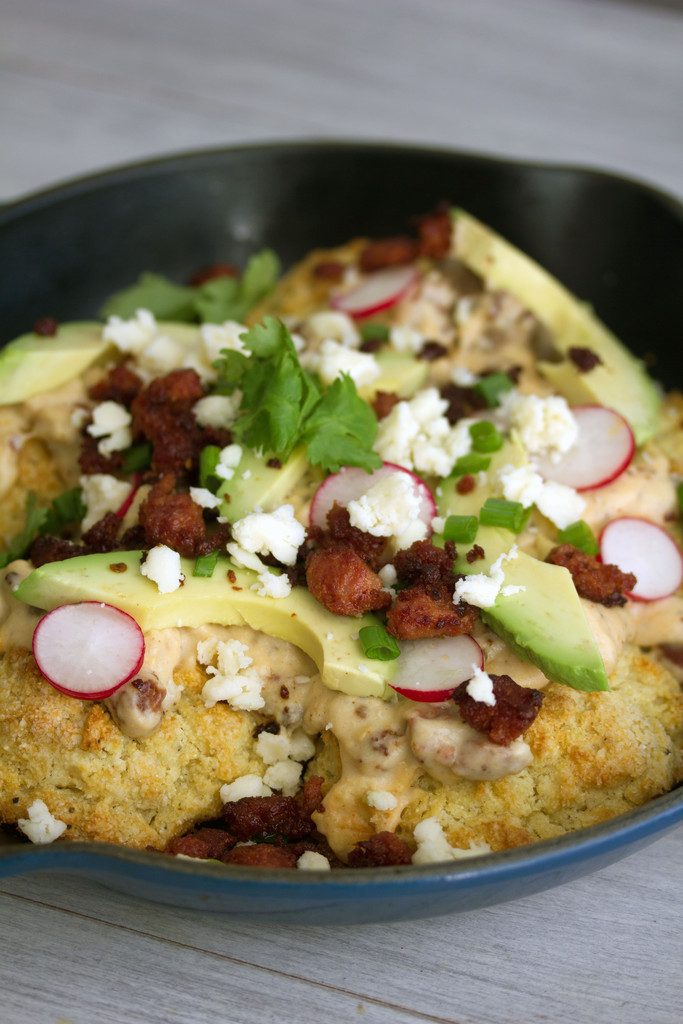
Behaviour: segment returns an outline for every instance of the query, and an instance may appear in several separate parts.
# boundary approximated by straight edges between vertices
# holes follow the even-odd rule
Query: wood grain
[[[680,154],[683,21],[674,11],[580,0],[343,0],[24,0],[0,0],[0,196],[10,197],[95,168],[187,147],[275,137],[347,136],[403,139],[534,158],[595,164],[643,177],[683,194]],[[681,1017],[679,970],[683,955],[680,915],[683,875],[683,830],[591,878],[511,904],[457,917],[398,925],[332,929],[273,926],[144,904],[77,879],[60,877],[17,878],[0,884],[1,1024],[202,1024],[209,1020],[253,1024],[274,1021],[452,1022],[456,1024],[678,1024]]]

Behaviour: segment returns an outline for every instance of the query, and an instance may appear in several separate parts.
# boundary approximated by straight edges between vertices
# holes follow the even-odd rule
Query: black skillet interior
[[[92,317],[107,294],[132,281],[141,270],[155,270],[182,281],[197,267],[220,260],[240,262],[264,244],[275,249],[287,265],[315,246],[337,244],[356,234],[379,235],[402,232],[413,214],[427,211],[444,198],[482,218],[554,272],[569,288],[591,303],[602,318],[636,353],[657,355],[656,375],[668,383],[677,379],[680,305],[683,290],[683,212],[673,200],[641,184],[591,170],[531,165],[456,153],[386,145],[324,142],[259,145],[172,157],[90,178],[32,198],[0,213],[0,343],[30,328],[38,315],[51,314],[63,320]]]

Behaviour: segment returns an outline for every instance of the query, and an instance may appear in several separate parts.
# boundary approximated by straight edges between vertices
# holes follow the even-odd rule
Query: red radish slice
[[[397,663],[397,672],[391,684],[396,691],[414,701],[431,703],[447,700],[459,685],[473,676],[473,665],[483,669],[484,660],[481,648],[470,635],[400,642],[401,653]]]
[[[432,533],[431,522],[437,513],[436,505],[430,489],[420,477],[403,467],[390,463],[384,463],[380,468],[370,473],[355,467],[347,467],[326,478],[314,494],[309,511],[309,520],[311,525],[322,529],[327,529],[327,516],[335,503],[345,507],[353,500],[360,498],[372,487],[386,477],[396,473],[402,473],[409,477],[419,491],[421,500],[419,516],[428,527],[428,536]]]
[[[118,518],[123,519],[131,506],[140,486],[141,480],[140,474],[135,473],[132,482],[131,489],[121,505],[115,513]]]
[[[677,544],[663,528],[648,520],[632,517],[624,517],[610,521],[600,535],[600,555],[603,563],[615,565],[624,572],[633,573],[638,581],[630,596],[639,601],[654,601],[675,593],[683,583],[683,555]]]
[[[132,678],[142,666],[145,650],[144,637],[139,626],[130,615],[111,605],[91,601],[59,606],[39,620],[33,636],[33,653],[39,669],[49,683],[58,690],[70,696],[87,700],[101,700],[108,697]]]
[[[585,405],[571,408],[579,429],[577,441],[557,462],[546,459],[537,460],[538,470],[544,478],[583,491],[602,487],[610,483],[623,473],[631,463],[635,450],[635,440],[630,425],[620,414],[611,409],[595,405]]]
[[[333,307],[357,319],[362,319],[388,309],[402,299],[406,293],[417,280],[417,271],[412,267],[397,267],[378,271],[364,278],[357,286],[346,292],[333,296],[331,302]]]

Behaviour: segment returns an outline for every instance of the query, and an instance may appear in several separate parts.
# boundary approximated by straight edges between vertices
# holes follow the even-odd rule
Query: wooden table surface
[[[342,136],[411,140],[532,158],[589,163],[640,176],[682,195],[681,122],[683,18],[673,10],[574,0],[154,0],[0,0],[0,197],[11,197],[85,171],[186,147],[267,138]],[[456,1022],[460,1024],[679,1024],[681,1017],[683,829],[591,878],[513,904],[435,921],[354,928],[299,928],[252,923],[143,904],[71,878],[36,876],[0,884],[0,1021],[4,1024],[171,1024],[294,1022]]]

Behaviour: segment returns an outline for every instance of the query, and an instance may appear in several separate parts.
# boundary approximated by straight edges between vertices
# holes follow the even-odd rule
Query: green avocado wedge
[[[361,396],[369,401],[379,392],[388,392],[399,395],[402,399],[411,398],[425,384],[428,374],[428,363],[411,355],[387,348],[375,354],[375,359],[380,369],[380,375],[372,384],[367,387],[360,389]]]
[[[48,337],[27,333],[9,343],[0,353],[0,405],[14,404],[57,388],[78,376],[113,347],[102,338],[102,325],[94,322],[73,322],[60,325],[55,335]]]
[[[245,625],[290,642],[304,651],[315,663],[325,684],[332,689],[352,695],[386,698],[393,692],[388,685],[397,663],[366,659],[358,639],[358,632],[363,626],[377,624],[375,617],[345,618],[330,613],[303,588],[295,586],[288,597],[279,599],[261,596],[251,588],[256,580],[255,573],[235,567],[227,558],[220,558],[211,578],[192,576],[192,560],[182,559],[183,585],[171,594],[159,594],[156,585],[140,574],[141,551],[89,555],[47,564],[33,571],[14,593],[17,598],[37,608],[48,610],[64,604],[91,601],[108,603],[130,614],[144,631],[174,627],[195,627],[206,624]],[[234,581],[227,579],[229,570],[235,573]]]
[[[503,562],[504,586],[520,586],[522,590],[508,596],[499,596],[494,605],[481,611],[482,620],[523,658],[538,666],[550,680],[587,692],[609,690],[609,685],[604,664],[568,569],[541,561],[519,550],[517,557]],[[493,562],[503,553],[510,550],[516,539],[510,531],[491,527],[480,527],[476,540],[484,549],[486,557],[469,566],[461,556],[455,564],[456,572],[488,572]]]
[[[223,482],[216,493],[223,500],[219,513],[232,524],[258,508],[266,512],[272,511],[284,502],[293,491],[310,468],[305,448],[297,448],[280,467],[267,464],[274,461],[249,449],[244,449],[242,457],[231,480]]]
[[[453,212],[453,254],[495,288],[507,290],[518,298],[552,333],[554,346],[563,358],[561,362],[540,362],[539,368],[553,386],[572,404],[597,403],[614,409],[628,420],[640,445],[658,430],[661,397],[658,389],[641,364],[587,307],[538,264],[486,226],[462,210],[456,208]],[[582,374],[567,356],[572,347],[588,348],[603,360],[601,364]]]

